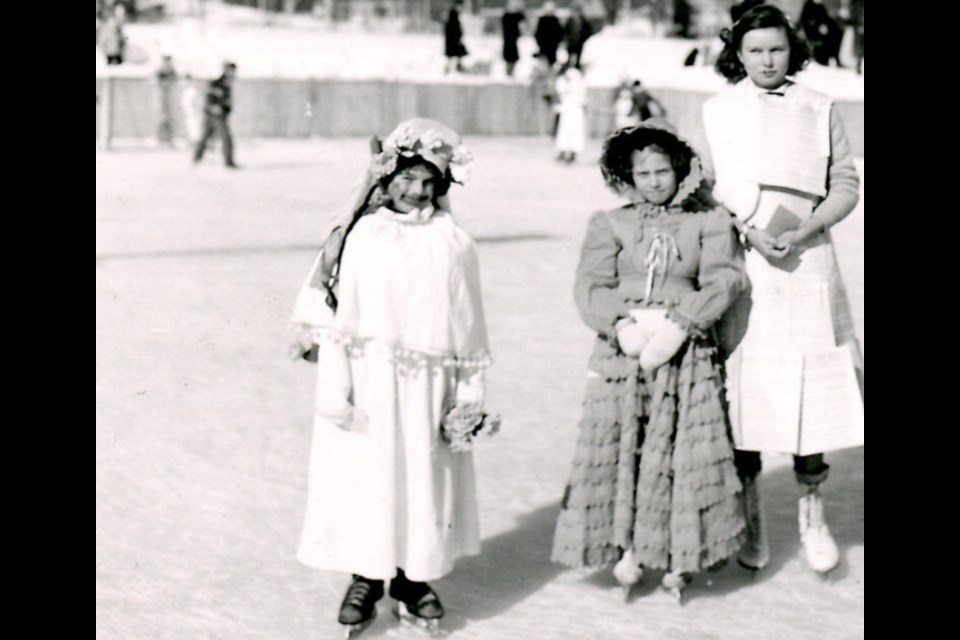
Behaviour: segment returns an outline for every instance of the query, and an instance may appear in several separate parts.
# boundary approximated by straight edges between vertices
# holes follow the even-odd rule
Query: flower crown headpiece
[[[396,170],[397,161],[400,156],[408,157],[419,156],[439,169],[441,173],[446,173],[448,169],[452,180],[459,184],[464,184],[469,178],[473,160],[472,154],[462,142],[456,131],[438,121],[426,118],[415,118],[401,123],[384,139],[382,151],[374,155],[371,165],[371,173],[377,180],[390,175]]]

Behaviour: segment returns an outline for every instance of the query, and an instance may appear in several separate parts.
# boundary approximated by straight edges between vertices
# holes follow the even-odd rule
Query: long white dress
[[[474,242],[454,222],[448,212],[428,209],[401,215],[385,208],[361,218],[345,242],[340,271],[339,307],[331,324],[315,327],[314,337],[320,344],[314,433],[310,456],[309,494],[298,559],[312,567],[360,574],[373,579],[390,579],[400,567],[414,581],[428,581],[449,574],[457,557],[479,554],[479,529],[472,453],[452,451],[440,434],[440,419],[456,404],[483,403],[483,371],[490,362]]]
[[[586,145],[587,125],[586,118],[587,88],[583,75],[578,69],[570,68],[563,75],[559,76],[556,82],[556,90],[560,100],[559,109],[559,120],[556,138],[556,151],[561,152],[582,153]]]

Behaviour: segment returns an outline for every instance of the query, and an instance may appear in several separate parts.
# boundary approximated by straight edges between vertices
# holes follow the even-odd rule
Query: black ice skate
[[[390,584],[389,595],[398,601],[393,609],[393,613],[400,621],[402,625],[416,628],[434,637],[442,635],[439,625],[439,620],[444,616],[444,610],[438,596],[428,584],[421,582],[414,582],[407,579],[403,571],[399,570],[396,578]]]
[[[338,618],[338,622],[346,627],[346,638],[350,639],[356,637],[373,622],[377,615],[376,602],[384,596],[384,586],[382,580],[371,580],[355,574],[341,604]]]

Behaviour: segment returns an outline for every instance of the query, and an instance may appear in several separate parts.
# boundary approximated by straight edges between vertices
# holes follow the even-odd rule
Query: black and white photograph
[[[864,0],[96,0],[96,632],[98,640],[313,640],[447,637],[466,640],[860,640],[864,633]]]

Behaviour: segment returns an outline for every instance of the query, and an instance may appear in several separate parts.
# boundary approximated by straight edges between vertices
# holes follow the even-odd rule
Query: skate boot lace
[[[343,604],[359,608],[363,608],[367,602],[367,598],[373,586],[363,581],[356,581],[350,585]]]

